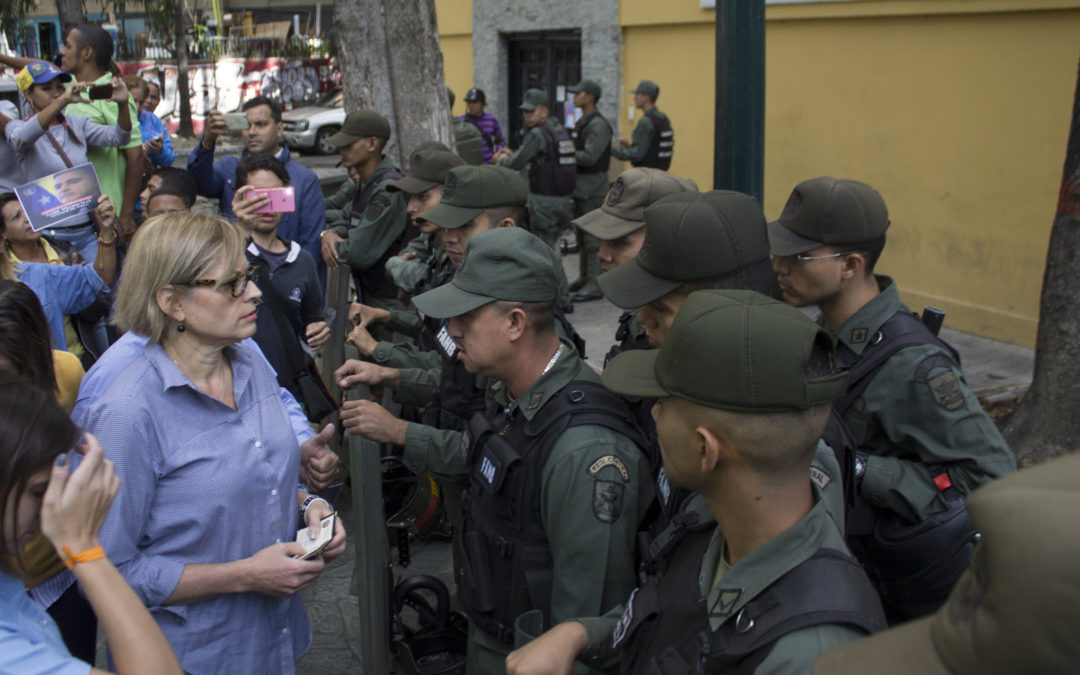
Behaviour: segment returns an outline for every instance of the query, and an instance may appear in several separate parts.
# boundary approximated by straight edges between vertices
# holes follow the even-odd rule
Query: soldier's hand
[[[338,265],[338,260],[336,244],[345,240],[332,230],[326,230],[320,235],[321,248],[321,252],[326,265],[331,269],[336,269]]]
[[[618,144],[621,148],[625,148],[629,147],[629,143],[627,139],[625,138],[620,138],[618,142]]]
[[[363,325],[356,325],[347,336],[347,341],[353,344],[362,356],[369,358],[374,351],[378,343]]]
[[[512,651],[507,657],[505,662],[508,675],[569,675],[572,671],[577,655],[587,646],[587,635],[584,625],[576,621],[568,621],[558,625],[519,649]]]
[[[340,414],[342,423],[349,432],[363,436],[377,443],[385,443],[403,446],[406,440],[406,432],[408,423],[395,417],[379,404],[368,400],[345,401]]]
[[[342,389],[348,389],[360,384],[375,386],[386,385],[396,389],[400,380],[400,371],[396,369],[387,367],[364,361],[349,359],[334,372],[334,377]]]
[[[355,302],[350,304],[348,315],[349,320],[352,324],[366,327],[371,324],[386,322],[390,316],[390,311],[386,309],[374,307]]]

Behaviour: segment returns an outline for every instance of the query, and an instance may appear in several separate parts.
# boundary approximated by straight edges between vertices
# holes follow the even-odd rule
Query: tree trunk
[[[83,0],[56,0],[56,5],[61,24],[61,42],[65,39],[67,34],[70,29],[87,22]]]
[[[1060,193],[1050,239],[1041,297],[1033,381],[1022,402],[1009,421],[1005,434],[1020,464],[1043,462],[1055,456],[1074,451],[1080,446],[1080,415],[1075,414],[1080,396],[1080,298],[1075,287],[1080,258],[1080,63]]]
[[[178,135],[187,138],[194,137],[191,111],[187,44],[186,37],[185,4],[183,0],[176,0],[173,30],[175,39],[175,51],[177,59],[177,86],[176,90],[180,105]]]
[[[434,0],[335,0],[334,11],[337,51],[344,86],[346,111],[373,109],[388,118],[393,134],[385,152],[401,167],[407,168],[407,159],[412,150],[422,142],[433,139],[453,147],[451,116],[446,90],[442,56],[437,28]]]

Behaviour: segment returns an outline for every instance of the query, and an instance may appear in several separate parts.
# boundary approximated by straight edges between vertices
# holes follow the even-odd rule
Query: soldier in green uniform
[[[548,93],[538,89],[528,89],[519,107],[529,129],[516,153],[504,148],[493,156],[492,162],[517,171],[529,165],[529,230],[557,252],[558,239],[569,226],[573,209],[572,195],[576,182],[576,149],[566,130],[558,120],[549,116]],[[557,270],[561,288],[567,288],[565,273],[560,264]]]
[[[612,185],[601,205],[571,221],[575,226],[600,242],[597,257],[601,272],[606,273],[637,256],[645,239],[645,208],[665,196],[682,192],[697,192],[698,188],[694,182],[657,169],[645,168],[632,168],[622,173]],[[627,349],[649,348],[649,343],[644,328],[636,321],[636,310],[625,310],[620,317],[616,337],[617,344],[608,353],[605,363],[616,354]]]
[[[355,111],[347,115],[341,130],[327,140],[337,148],[347,169],[355,168],[360,176],[346,227],[334,226],[321,234],[323,258],[329,267],[336,268],[339,258],[349,265],[364,303],[375,306],[400,308],[395,287],[385,275],[385,262],[416,236],[415,228],[409,227],[405,193],[387,191],[388,183],[404,176],[382,152],[390,136],[390,126],[386,118],[373,111]]]
[[[387,189],[391,191],[400,191],[407,194],[406,212],[420,234],[385,263],[386,273],[399,289],[399,294],[412,294],[426,281],[437,268],[449,264],[445,251],[439,244],[435,235],[438,228],[433,224],[418,219],[441,202],[442,190],[450,169],[466,163],[461,157],[449,151],[432,150],[414,153],[410,160],[410,169],[406,176],[391,183]]]
[[[858,181],[821,177],[798,184],[778,221],[768,224],[773,264],[784,300],[798,307],[817,305],[821,323],[836,339],[838,360],[851,368],[853,389],[844,405],[835,406],[851,439],[853,503],[848,519],[848,541],[887,596],[891,619],[909,618],[929,613],[940,605],[969,559],[975,532],[964,512],[962,498],[978,486],[1015,469],[1014,455],[965,383],[957,358],[950,348],[928,332],[901,302],[893,279],[873,274],[890,221],[884,200],[875,189]],[[854,377],[862,362],[880,353],[888,357],[864,377]]]
[[[618,144],[612,147],[612,154],[619,159],[630,161],[632,165],[668,170],[672,161],[674,145],[674,134],[669,118],[654,105],[659,95],[659,85],[649,80],[642,80],[636,89],[632,90],[636,107],[642,110],[644,114],[634,129],[631,143],[620,137]]]
[[[356,192],[356,187],[359,180],[359,174],[355,167],[347,170],[346,177],[337,191],[329,197],[325,198],[324,203],[326,214],[326,229],[333,229],[337,227],[347,228],[348,224],[349,211]]]
[[[453,281],[413,300],[427,316],[450,318],[449,333],[468,372],[495,379],[486,411],[472,416],[464,442],[464,470],[469,476],[463,535],[466,559],[463,599],[470,618],[468,665],[469,674],[504,673],[504,656],[511,650],[517,618],[538,609],[546,625],[580,615],[601,615],[625,598],[634,584],[634,553],[637,528],[652,498],[645,456],[634,441],[619,399],[607,393],[572,344],[557,337],[553,307],[559,286],[547,245],[520,228],[502,228],[474,235]]]
[[[824,649],[858,639],[884,627],[884,617],[871,582],[845,547],[843,536],[809,470],[833,400],[845,390],[845,375],[833,367],[829,335],[796,309],[750,291],[697,291],[687,298],[660,350],[626,352],[616,357],[604,372],[604,385],[625,395],[658,398],[653,410],[665,467],[672,482],[696,493],[671,526],[646,549],[641,583],[621,607],[598,618],[581,618],[563,623],[507,658],[509,674],[566,673],[574,660],[600,667],[619,662],[623,673],[807,673]]]
[[[592,80],[584,79],[568,89],[573,93],[573,103],[581,112],[582,116],[575,125],[571,135],[576,148],[577,178],[573,194],[575,216],[579,217],[601,206],[609,187],[608,172],[610,163],[612,130],[610,123],[600,114],[596,107],[602,92],[600,85]],[[576,227],[575,231],[579,253],[579,277],[568,286],[574,302],[593,300],[603,296],[596,279],[599,272],[599,261],[596,257],[600,247],[600,240]]]

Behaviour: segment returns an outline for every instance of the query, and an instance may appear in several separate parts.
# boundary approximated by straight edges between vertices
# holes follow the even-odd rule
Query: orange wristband
[[[63,562],[69,570],[73,569],[76,564],[89,562],[104,558],[107,556],[100,545],[75,554],[67,547],[61,547],[66,557]]]

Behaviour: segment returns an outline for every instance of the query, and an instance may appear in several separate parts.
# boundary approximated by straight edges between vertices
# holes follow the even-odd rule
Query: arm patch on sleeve
[[[614,523],[620,516],[623,504],[623,498],[625,487],[621,482],[595,480],[594,484],[593,497],[593,513],[597,520],[606,524]]]
[[[916,370],[915,377],[916,381],[927,385],[934,400],[940,407],[948,411],[954,411],[959,409],[964,405],[965,397],[959,380],[949,361],[943,355],[935,354],[926,358],[921,362]]]
[[[381,217],[385,209],[390,205],[390,201],[385,193],[379,193],[373,197],[371,202],[365,212],[365,219],[371,221],[376,221]]]

